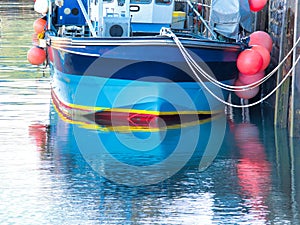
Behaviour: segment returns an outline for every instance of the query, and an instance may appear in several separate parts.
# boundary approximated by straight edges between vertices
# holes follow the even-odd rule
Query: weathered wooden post
[[[296,66],[295,70],[293,71],[291,91],[291,95],[290,126],[290,132],[289,132],[291,137],[300,137],[300,64],[299,62]],[[300,2],[299,0],[295,0],[294,3],[295,14],[294,31],[294,46],[300,35],[300,24],[299,20],[300,12]],[[300,46],[298,45],[295,50],[293,56],[293,65],[295,65],[296,61],[300,54]]]
[[[293,20],[293,15],[290,4],[293,1],[285,0],[272,0],[270,6],[270,14],[274,16],[271,18],[270,23],[271,31],[273,31],[272,35],[275,40],[275,44],[273,53],[275,53],[275,58],[278,54],[278,65],[287,54],[292,46],[293,40],[293,34],[292,30],[294,25]],[[287,128],[288,124],[289,107],[290,85],[290,79],[287,79],[283,85],[277,90],[276,94],[275,115],[274,122],[276,126],[283,128]],[[276,86],[278,86],[280,82],[291,67],[292,61],[291,55],[279,69],[277,73],[277,82]]]

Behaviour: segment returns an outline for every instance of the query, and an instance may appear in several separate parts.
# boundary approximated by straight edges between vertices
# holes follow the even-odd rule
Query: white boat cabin
[[[252,28],[253,20],[248,1],[234,0],[134,0],[35,0],[35,11],[48,15],[48,30],[56,32],[58,36],[83,37],[111,37],[148,36],[159,34],[162,27],[171,28],[181,35],[185,36],[189,35],[214,39],[226,40],[229,39],[234,41],[239,40],[245,31],[251,32]]]
[[[78,31],[78,34],[86,34],[86,26],[93,37],[127,37],[134,33],[158,33],[162,27],[171,27],[172,19],[174,8],[174,0],[66,0],[54,1],[52,16],[55,20],[54,25],[60,28],[60,33],[63,35],[74,33],[75,26]],[[70,29],[73,29],[71,33]]]

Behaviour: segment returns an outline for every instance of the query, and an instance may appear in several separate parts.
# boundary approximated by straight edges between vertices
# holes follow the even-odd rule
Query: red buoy
[[[260,80],[264,77],[265,73],[264,71],[259,71],[258,73],[251,75],[247,75],[240,73],[239,72],[239,76],[238,80],[242,82],[243,84],[247,85],[251,84]]]
[[[265,6],[267,2],[267,0],[248,0],[250,8],[251,11],[253,12],[257,12],[263,9]]]
[[[250,40],[249,44],[250,46],[255,45],[259,45],[263,46],[270,52],[272,51],[272,47],[273,43],[271,36],[267,33],[263,31],[256,31],[250,34]]]
[[[247,90],[235,91],[235,93],[239,98],[246,99],[250,99],[254,97],[258,94],[259,90],[259,86],[256,87],[252,89]],[[234,85],[237,86],[242,86],[246,85],[239,80],[239,79],[237,80],[236,80]]]
[[[29,62],[33,65],[39,65],[41,64],[45,61],[46,57],[46,51],[43,49],[36,46],[33,46],[27,53],[27,58]]]
[[[264,71],[268,66],[270,62],[271,58],[270,53],[264,46],[258,45],[254,45],[253,44],[252,49],[256,51],[262,56],[263,62],[262,66],[260,70],[260,71]]]
[[[47,21],[46,20],[42,18],[39,18],[35,20],[33,24],[34,31],[38,34],[44,32]]]
[[[260,54],[256,51],[252,49],[246,49],[240,53],[237,59],[237,67],[240,72],[246,75],[256,74],[257,72],[261,70],[263,64],[263,60]]]

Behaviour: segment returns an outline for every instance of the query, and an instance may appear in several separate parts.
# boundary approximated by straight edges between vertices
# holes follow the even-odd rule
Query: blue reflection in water
[[[159,167],[144,176],[140,170],[127,170],[115,164],[115,160],[127,165],[133,165],[137,167],[156,165],[168,158],[173,152],[183,131],[179,129],[169,130],[161,132],[147,133],[139,133],[138,139],[148,139],[152,134],[151,141],[161,143],[158,145],[145,143],[145,147],[148,151],[133,150],[136,134],[132,136],[126,133],[102,132],[82,128],[64,122],[52,111],[48,148],[53,154],[53,160],[56,176],[63,173],[66,187],[62,189],[70,193],[64,194],[71,197],[82,206],[84,200],[90,203],[93,207],[88,206],[89,213],[93,212],[92,218],[101,223],[118,224],[138,224],[145,223],[174,224],[198,224],[200,219],[202,224],[238,224],[242,223],[251,224],[266,224],[270,221],[284,221],[280,218],[272,218],[273,205],[270,201],[272,185],[272,166],[267,157],[264,146],[261,141],[257,126],[250,123],[232,124],[226,130],[224,142],[217,154],[206,155],[210,160],[211,165],[200,171],[198,167],[206,149],[208,139],[210,135],[211,123],[209,122],[200,125],[199,139],[191,158],[173,175],[156,183],[138,187],[122,185],[124,179],[153,179],[163,173],[164,167]],[[99,151],[99,142],[92,142],[89,138],[94,135],[101,140],[102,147],[107,151]],[[81,143],[87,149],[79,149],[81,141],[79,135],[82,135],[86,142]],[[189,135],[193,132],[193,128],[186,128]],[[178,157],[177,163],[182,163]],[[128,138],[124,143],[124,137]],[[121,184],[117,182],[121,180]]]
[[[86,162],[92,167],[94,171],[105,177],[118,183],[133,186],[141,186],[158,183],[174,175],[183,168],[192,166],[204,170],[209,166],[217,155],[221,147],[226,130],[226,121],[223,115],[214,118],[196,122],[192,125],[180,128],[164,129],[160,131],[134,131],[124,132],[102,131],[87,129],[77,125],[64,123],[61,118],[52,116],[51,131],[51,136],[66,138],[67,144],[72,146],[72,150],[80,152]],[[59,139],[55,138],[55,144],[60,144]],[[60,124],[64,124],[65,129],[62,129]],[[61,149],[60,145],[55,147],[55,149]],[[66,133],[61,135],[62,130]]]
[[[263,129],[252,123],[237,123],[229,121],[224,130],[219,151],[214,151],[208,137],[217,137],[213,130],[212,121],[195,126],[149,133],[119,133],[88,130],[61,120],[53,109],[50,110],[50,120],[47,115],[49,110],[49,92],[47,82],[23,81],[1,82],[0,115],[1,126],[0,131],[1,141],[0,156],[0,224],[200,224],[240,224],[299,224],[299,176],[299,140],[294,139],[292,144],[281,130],[274,136],[271,129]],[[180,146],[178,143],[182,135],[195,138],[195,142],[186,138]],[[170,163],[162,164],[175,154]],[[211,143],[217,143],[217,139],[213,138]],[[143,186],[149,180],[153,182]],[[99,151],[99,144],[104,148]],[[176,151],[177,145],[181,147]]]
[[[96,218],[102,223],[117,224],[133,224],[148,223],[171,224],[198,224],[198,220],[202,219],[204,224],[209,224],[213,221],[230,221],[233,214],[239,218],[244,214],[242,200],[236,193],[218,197],[220,188],[226,188],[235,189],[238,185],[238,181],[234,175],[230,163],[226,163],[222,160],[216,162],[213,168],[199,172],[199,164],[205,152],[210,133],[211,125],[210,121],[199,126],[202,130],[197,146],[191,157],[175,175],[156,184],[139,187],[131,187],[109,181],[121,176],[131,179],[136,179],[132,176],[143,179],[143,174],[138,170],[129,170],[121,171],[120,167],[109,167],[112,160],[98,153],[99,145],[95,146],[89,138],[93,133],[100,137],[107,149],[106,154],[112,154],[114,158],[126,164],[144,166],[156,164],[170,156],[177,145],[179,137],[183,132],[179,129],[153,133],[153,140],[160,141],[159,145],[152,145],[153,149],[145,152],[134,151],[129,147],[132,142],[126,142],[127,146],[121,144],[115,132],[100,132],[86,129],[66,123],[59,118],[55,112],[51,117],[51,124],[49,130],[49,141],[48,151],[51,150],[56,176],[62,173],[65,177],[65,185],[70,186],[62,189],[71,193],[65,195],[74,196],[80,205],[86,197],[93,199],[92,205],[100,207],[95,209],[98,214]],[[86,159],[89,155],[83,150],[78,148],[78,135],[83,135],[87,142],[83,142],[87,150],[103,171],[108,168],[108,172],[99,173],[109,178],[100,177],[98,171],[92,169]],[[158,167],[153,174],[147,174],[147,179],[156,179],[152,176],[159,176],[162,169],[167,168]],[[207,162],[212,163],[217,155],[214,151],[210,154],[206,152]],[[228,155],[228,150],[221,148],[219,154]],[[186,128],[189,135],[195,128]],[[223,185],[224,177],[228,178]],[[124,137],[129,134],[119,134]],[[182,163],[178,157],[177,162]],[[221,187],[217,183],[221,181]],[[73,131],[77,132],[75,136]]]

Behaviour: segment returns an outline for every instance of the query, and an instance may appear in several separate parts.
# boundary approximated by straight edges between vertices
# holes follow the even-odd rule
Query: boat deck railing
[[[185,4],[185,6],[178,10],[180,10],[185,11],[187,16],[187,28],[195,34],[199,34],[202,36],[213,39],[217,39],[217,37],[213,30],[211,29],[209,20],[211,11],[211,0],[200,0],[196,1],[192,0],[175,0],[175,3],[180,4]],[[176,11],[176,6],[175,9]]]

